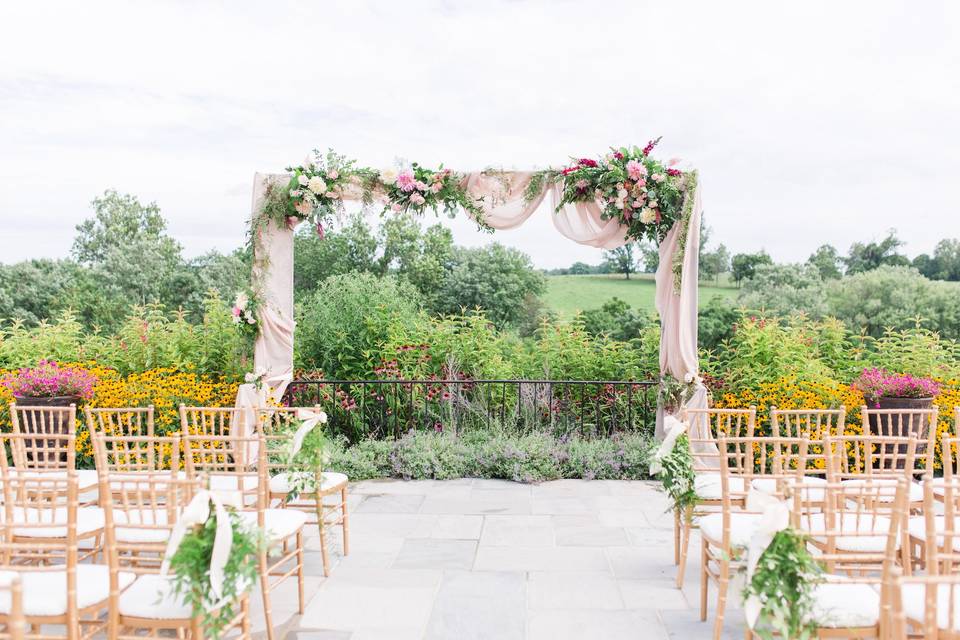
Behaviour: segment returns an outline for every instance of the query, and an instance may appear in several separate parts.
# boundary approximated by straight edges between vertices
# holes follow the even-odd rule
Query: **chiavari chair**
[[[885,637],[891,640],[919,637],[929,640],[960,640],[960,574],[911,576],[903,576],[901,571],[895,567],[885,585],[890,612],[890,633]]]
[[[346,474],[322,470],[318,489],[316,479],[310,472],[291,470],[287,464],[286,455],[289,442],[299,422],[298,408],[273,408],[260,410],[258,423],[263,434],[267,453],[267,461],[269,476],[269,496],[272,503],[277,499],[282,507],[298,509],[313,517],[307,521],[318,524],[324,575],[329,576],[329,563],[327,529],[338,524],[341,528],[343,555],[349,555],[348,478]],[[328,495],[339,499],[332,503],[327,500]],[[317,405],[310,410],[319,413],[322,409]]]
[[[85,406],[84,411],[88,428],[91,435],[118,436],[132,436],[151,437],[155,435],[154,426],[154,405],[149,405],[145,407],[95,407]]]
[[[4,463],[0,463],[0,477],[2,481],[4,518],[0,519],[0,575],[17,574],[22,584],[23,620],[34,630],[29,637],[40,638],[65,637],[69,640],[79,640],[110,633],[108,612],[116,609],[116,596],[134,581],[132,573],[119,571],[107,553],[107,564],[81,563],[78,547],[80,525],[79,486],[75,472],[67,469],[62,476],[28,476],[8,474]],[[0,607],[0,623],[11,624],[11,611]],[[12,436],[5,433],[0,439],[3,443],[0,460],[5,460],[7,440]],[[62,635],[54,631],[43,633],[45,624],[62,628]]]
[[[86,469],[76,470],[76,450],[65,446],[66,441],[63,436],[76,436],[76,407],[72,404],[65,407],[20,405],[12,402],[9,407],[12,429],[12,433],[31,437],[25,437],[16,441],[12,454],[14,466],[12,472],[33,475],[38,473],[63,475],[66,470],[75,470],[81,493],[82,502],[88,502],[87,497],[95,498],[97,483],[96,471]]]
[[[257,527],[264,533],[266,543],[260,552],[259,569],[268,640],[274,640],[275,629],[272,620],[271,592],[287,579],[297,576],[299,613],[303,614],[305,606],[304,585],[304,539],[303,530],[307,519],[305,513],[299,510],[270,508],[267,496],[269,484],[267,459],[268,449],[261,435],[248,438],[208,435],[184,435],[184,455],[188,476],[193,478],[203,474],[209,479],[211,490],[223,496],[224,500],[242,504],[245,508],[240,514],[248,523]],[[243,461],[248,451],[256,451],[256,460],[251,464]],[[252,502],[248,479],[252,472],[254,476]],[[221,478],[214,487],[214,477]]]
[[[24,470],[23,459],[28,458],[35,439],[34,434],[14,433],[0,434],[4,447],[4,454],[0,458],[0,467],[8,480],[29,479],[51,481],[50,487],[64,489],[66,485],[53,482],[71,477],[84,497],[89,493],[91,488],[79,481],[80,472],[69,467],[63,468],[29,467]],[[104,523],[103,513],[100,507],[87,504],[85,499],[75,513],[73,537],[83,546],[80,561],[96,556],[101,548]],[[17,542],[27,544],[33,540],[41,549],[49,541],[62,541],[67,537],[68,513],[65,507],[58,510],[46,512],[52,519],[47,527],[33,527],[12,530]],[[71,464],[75,453],[75,436],[63,434],[45,435],[45,452],[55,451],[64,453]],[[17,507],[8,515],[17,522],[30,514]],[[9,467],[7,461],[7,449],[14,463],[14,467]]]
[[[720,457],[716,441],[719,437],[739,438],[744,437],[753,437],[756,423],[756,407],[752,406],[748,409],[685,409],[680,418],[688,424],[687,434],[696,469],[695,490],[698,497],[697,504],[682,514],[678,509],[674,513],[674,540],[675,562],[678,566],[677,587],[683,588],[691,534],[700,516],[718,511],[722,505],[722,494],[719,475]],[[743,480],[735,477],[729,480],[735,489],[745,489],[737,486]]]
[[[817,625],[819,638],[882,638],[888,631],[888,616],[883,585],[898,565],[898,550],[907,513],[908,480],[901,476],[891,483],[878,478],[869,479],[862,483],[833,482],[817,487],[799,483],[792,488],[791,525],[809,537],[809,548],[824,570],[813,592],[812,620]]]
[[[707,620],[709,583],[713,581],[717,588],[714,630],[714,640],[721,638],[729,586],[734,571],[742,562],[743,553],[763,515],[763,509],[772,500],[783,499],[788,488],[801,480],[806,464],[806,440],[793,438],[728,438],[721,434],[718,440],[721,494],[721,510],[700,517],[699,525],[701,536],[700,600],[701,621]],[[766,483],[766,491],[761,493],[752,488],[757,479]]]

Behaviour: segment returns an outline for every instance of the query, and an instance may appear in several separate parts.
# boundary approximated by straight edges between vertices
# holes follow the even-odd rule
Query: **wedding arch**
[[[550,215],[559,234],[577,243],[610,250],[635,240],[648,239],[659,245],[660,264],[655,276],[656,306],[661,322],[660,367],[662,376],[670,376],[689,388],[683,407],[706,408],[708,392],[700,381],[697,349],[698,265],[701,200],[697,171],[680,169],[676,159],[664,163],[651,156],[659,138],[642,147],[619,147],[598,158],[575,158],[561,168],[527,171],[486,170],[461,174],[441,166],[433,170],[417,164],[375,171],[331,151],[325,154],[314,151],[300,166],[290,166],[284,174],[255,174],[250,233],[254,259],[250,289],[239,296],[233,308],[234,322],[255,335],[254,371],[240,388],[235,402],[241,417],[240,433],[252,431],[256,409],[278,401],[293,378],[294,331],[293,286],[293,236],[296,225],[309,221],[321,237],[333,219],[344,212],[344,202],[357,201],[368,207],[382,205],[384,214],[407,212],[421,214],[431,210],[453,216],[463,212],[484,230],[513,230],[535,214]],[[658,410],[657,436],[662,437],[662,415]]]

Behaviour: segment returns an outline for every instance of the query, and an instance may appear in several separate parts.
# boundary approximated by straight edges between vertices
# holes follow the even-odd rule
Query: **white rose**
[[[652,209],[648,208],[644,208],[641,213],[640,218],[642,223],[646,224],[650,224],[656,220],[656,214]]]
[[[617,193],[618,199],[622,200],[627,198],[629,194],[627,190],[622,188],[620,189],[619,189]]]
[[[694,382],[695,378],[695,376],[691,373],[687,373],[684,377],[684,382],[688,384],[690,384]]]
[[[309,181],[307,186],[313,193],[319,195],[324,193],[327,189],[327,185],[325,181],[318,176],[313,176]]]
[[[623,209],[625,204],[623,200],[618,199],[615,203],[616,208],[621,209]]]
[[[244,318],[247,322],[249,324],[255,324],[256,321],[252,314],[248,311],[244,313]]]
[[[298,177],[298,183],[302,186],[307,186],[309,182],[309,178],[304,174],[300,174]]]
[[[391,168],[386,168],[380,172],[380,178],[381,182],[387,185],[395,184],[397,177],[398,173],[395,169]]]
[[[648,206],[652,209],[656,209],[658,206],[658,201],[654,199],[648,202]]]
[[[245,310],[248,304],[249,300],[248,296],[245,293],[241,292],[237,295],[235,302],[235,306],[241,309],[241,310]]]

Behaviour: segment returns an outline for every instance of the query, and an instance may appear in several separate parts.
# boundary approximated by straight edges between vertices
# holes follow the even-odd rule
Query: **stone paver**
[[[330,531],[331,575],[324,579],[316,528],[307,526],[305,614],[298,615],[296,582],[290,579],[275,590],[271,607],[278,640],[548,640],[711,638],[715,589],[709,591],[711,620],[699,621],[699,538],[693,538],[684,589],[675,588],[672,522],[666,500],[653,483],[567,480],[530,485],[506,481],[461,479],[450,481],[367,481],[350,485],[351,554],[343,557],[339,528]],[[740,638],[744,635],[737,594],[731,593],[724,638]],[[251,595],[251,625],[258,639],[266,637],[259,590]]]

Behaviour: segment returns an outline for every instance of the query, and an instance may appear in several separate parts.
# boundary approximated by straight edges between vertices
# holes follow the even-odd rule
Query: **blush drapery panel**
[[[255,344],[255,373],[267,373],[265,390],[257,390],[251,385],[241,385],[236,404],[241,416],[239,434],[252,433],[257,408],[279,400],[293,377],[293,232],[290,228],[271,225],[262,231],[257,243],[259,257],[268,257],[266,270],[253,281],[262,283],[264,305],[260,312],[260,333]],[[626,228],[615,219],[603,220],[603,203],[591,201],[568,204],[557,209],[562,193],[559,185],[548,181],[531,200],[526,200],[526,192],[535,173],[531,171],[486,171],[467,173],[460,184],[473,196],[481,200],[485,223],[498,231],[518,228],[534,214],[549,215],[559,233],[574,242],[602,249],[614,249],[627,243]],[[660,245],[660,262],[656,277],[656,306],[661,318],[660,368],[681,381],[687,374],[698,376],[697,341],[697,295],[701,194],[697,187],[692,213],[687,224],[679,292],[674,287],[673,262],[680,243],[681,229],[675,224]],[[258,212],[268,181],[288,181],[289,175],[258,174],[254,178],[253,211]],[[687,406],[700,408],[707,406],[707,390],[700,383]],[[360,200],[361,189],[347,188],[343,193],[344,200]],[[695,438],[706,425],[690,425]],[[658,416],[657,437],[662,437],[661,420]],[[549,195],[549,207],[543,204]],[[374,193],[375,199],[383,195]]]

